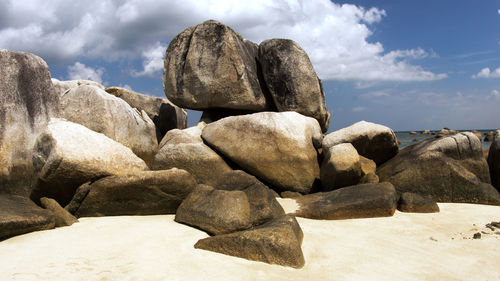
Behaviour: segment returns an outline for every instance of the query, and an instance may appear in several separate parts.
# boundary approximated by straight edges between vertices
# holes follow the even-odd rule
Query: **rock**
[[[186,171],[174,168],[174,169],[159,171],[144,171],[136,172],[125,175],[109,176],[96,181],[90,184],[90,190],[87,195],[83,200],[76,213],[77,217],[131,215],[147,215],[174,214],[181,203],[195,187],[197,184],[193,176]]]
[[[477,131],[472,131],[473,134],[477,137],[478,137],[479,140],[482,141],[482,133]]]
[[[362,173],[359,154],[351,143],[342,143],[330,147],[323,151],[324,155],[325,155],[321,166],[321,181],[323,190],[328,191],[338,188],[357,184],[362,176]]]
[[[73,197],[69,203],[63,208],[72,214],[75,214],[76,212],[79,208],[81,204],[86,197],[90,191],[91,186],[92,182],[88,182],[83,184],[77,188]]]
[[[32,190],[32,185],[35,180],[32,161],[32,150],[37,136],[45,127],[50,117],[57,116],[58,112],[59,97],[53,87],[48,66],[40,57],[27,53],[16,52],[0,49],[0,193],[14,194],[28,197]]]
[[[330,118],[330,114],[325,103],[325,98],[321,82],[317,76],[307,54],[296,42],[286,39],[271,39],[260,42],[259,49],[259,60],[261,64],[263,76],[278,111],[294,111],[304,115],[317,119],[324,133],[328,130]]]
[[[172,129],[185,129],[187,126],[187,111],[175,105],[166,99],[144,95],[133,91],[118,87],[110,87],[105,89],[105,91],[125,101],[132,107],[138,109],[138,111],[144,110],[149,117],[154,123],[156,127],[157,139],[159,143],[166,133],[166,132]]]
[[[199,123],[198,126],[182,130],[175,129],[168,131],[160,144],[160,148],[155,157],[152,167],[153,170],[164,170],[176,167],[187,171],[193,175],[199,184],[210,184],[227,172],[232,171],[232,169],[221,156],[204,143],[201,137],[202,128],[206,125],[203,123]]]
[[[35,231],[51,229],[55,227],[55,223],[53,214],[47,210],[41,208],[25,197],[14,195],[0,194],[0,239],[4,239],[13,236]]]
[[[425,213],[434,213],[440,211],[439,207],[435,201],[427,197],[423,197],[417,194],[408,192],[402,193],[398,202],[398,210],[402,212]]]
[[[156,135],[155,125],[144,111],[139,112],[138,110],[133,108],[123,100],[113,96],[98,87],[86,85],[82,85],[65,92],[61,97],[61,106],[62,116],[69,121],[83,125],[96,132],[101,133],[114,140],[130,148],[134,153],[145,161],[149,166],[152,162],[158,146]]]
[[[431,134],[430,130],[424,130],[420,132],[422,133],[420,134],[427,135]]]
[[[395,213],[398,197],[395,189],[392,183],[384,182],[376,184],[362,184],[338,189],[333,191],[316,193],[302,196],[296,199],[299,209],[292,215],[314,219],[324,219],[331,220],[342,219],[365,218],[391,216]]]
[[[485,135],[484,140],[486,142],[493,142],[495,137],[495,131],[491,131],[483,134]]]
[[[319,168],[316,149],[321,141],[322,135],[318,122],[312,118],[301,115],[295,112],[284,112],[280,113],[268,112],[252,114],[225,118],[207,125],[202,132],[202,138],[212,147],[245,170],[249,172],[270,185],[283,191],[295,191],[303,193],[310,192],[315,182],[319,177]]]
[[[437,134],[439,136],[443,136],[454,135],[458,133],[459,132],[455,130],[451,130],[448,128],[444,128],[440,130]]]
[[[214,108],[260,111],[271,109],[271,104],[266,99],[261,87],[262,82],[259,76],[257,63],[258,47],[255,43],[245,40],[230,28],[216,21],[211,20],[188,28],[174,38],[169,45],[165,55],[163,81],[165,93],[169,100],[180,107],[199,110]]]
[[[283,198],[296,198],[302,196],[302,194],[297,192],[287,191],[283,191],[285,192],[280,193],[280,197]]]
[[[473,235],[473,239],[481,239],[481,234],[482,233],[478,232]]]
[[[378,165],[394,157],[398,152],[397,138],[392,130],[385,126],[364,121],[360,121],[350,126],[331,133],[325,136],[323,143],[323,149],[324,151],[337,144],[344,143],[351,143],[356,149],[360,155],[373,160]]]
[[[200,240],[195,244],[195,248],[211,251],[255,261],[263,262],[296,268],[301,268],[305,263],[304,257],[301,248],[303,233],[295,218],[290,216],[284,216],[257,227],[244,231],[210,237]]]
[[[57,79],[53,78],[51,80],[54,88],[56,92],[59,96],[61,96],[70,89],[80,87],[78,86],[85,85],[94,86],[104,90],[105,88],[104,86],[99,83],[89,80],[75,80],[61,81]]]
[[[34,201],[42,197],[52,198],[62,205],[66,205],[70,200],[77,187],[86,182],[95,180],[108,175],[120,175],[148,169],[147,165],[128,148],[101,134],[93,131],[81,125],[60,119],[54,118],[50,122],[44,132],[41,133],[36,142],[33,158],[34,166],[39,178],[37,186],[31,196]]]
[[[375,174],[376,172],[376,163],[372,160],[362,156],[359,156],[360,160],[361,170],[361,175],[364,176],[370,174]]]
[[[277,217],[285,215],[284,211],[276,200],[273,195],[266,187],[260,186],[252,186],[243,190],[218,190],[206,185],[199,185],[182,203],[177,210],[175,221],[197,227],[210,233],[215,235],[229,233],[249,228],[266,222]]]
[[[381,181],[389,181],[395,186],[399,193],[408,192],[416,193],[422,196],[428,196],[439,202],[475,203],[490,204],[500,204],[500,194],[489,184],[490,180],[487,164],[482,154],[482,144],[470,131],[446,137],[429,139],[405,148],[395,157],[378,168],[377,173]]]
[[[411,135],[417,135],[417,132],[416,131],[412,131],[408,133]]]
[[[250,187],[255,186],[263,187],[267,188],[268,187],[261,182],[255,177],[241,170],[233,170],[226,172],[215,178],[209,184],[217,189],[224,190],[243,190]]]
[[[66,210],[59,205],[59,203],[53,199],[45,197],[44,197],[39,200],[44,208],[52,212],[54,216],[55,220],[55,227],[69,226],[78,221],[75,217]]]
[[[490,147],[488,155],[487,162],[489,166],[489,169],[491,180],[492,185],[499,191],[500,191],[500,130],[497,130],[496,136],[493,141]]]
[[[207,109],[209,110],[204,110],[201,117],[200,118],[200,122],[203,122],[207,124],[214,122],[226,117],[243,115],[255,113],[251,111],[242,110],[220,109]]]
[[[365,175],[360,179],[359,184],[369,183],[374,184],[379,183],[379,177],[374,173],[370,173]]]

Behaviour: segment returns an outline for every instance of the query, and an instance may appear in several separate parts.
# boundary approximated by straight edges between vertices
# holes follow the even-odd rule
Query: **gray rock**
[[[55,222],[53,214],[49,211],[41,208],[25,197],[14,195],[0,194],[0,239],[35,231],[51,229],[55,227]]]
[[[187,111],[175,105],[166,99],[144,95],[133,91],[118,87],[110,87],[105,89],[105,91],[127,102],[130,106],[139,110],[140,111],[144,110],[149,117],[154,123],[156,127],[157,137],[158,142],[160,142],[164,135],[171,129],[185,129],[187,126]]]
[[[72,214],[75,214],[76,212],[79,208],[81,204],[90,191],[91,186],[92,182],[88,182],[83,184],[77,188],[73,197],[69,203],[63,208]]]
[[[214,108],[220,108],[259,111],[266,110],[271,107],[261,89],[261,83],[258,76],[257,62],[258,48],[255,44],[245,40],[230,28],[216,21],[211,20],[188,28],[174,38],[169,45],[165,55],[163,80],[165,93],[169,100],[180,107],[199,110]]]
[[[62,116],[69,121],[81,124],[96,132],[101,133],[114,140],[130,148],[135,154],[141,158],[149,165],[152,163],[158,147],[155,125],[145,112],[133,108],[123,100],[114,96],[95,86],[82,85],[65,92],[61,97],[61,106]]]
[[[84,198],[76,212],[77,217],[102,216],[131,215],[145,215],[174,214],[181,203],[194,188],[197,184],[193,176],[184,170],[176,169],[159,171],[145,171],[135,172],[125,175],[109,176],[96,181],[90,184],[90,189],[88,193]]]
[[[403,212],[424,213],[434,213],[440,211],[439,207],[435,201],[430,198],[421,196],[414,193],[406,192],[402,193],[398,202],[398,210]]]
[[[323,132],[328,130],[330,115],[325,103],[325,98],[321,83],[315,72],[307,54],[296,42],[286,39],[271,39],[260,42],[259,49],[259,59],[262,69],[264,79],[278,111],[295,111],[304,115],[312,117],[318,120]]]
[[[41,133],[36,142],[33,158],[34,166],[39,178],[38,184],[32,194],[33,201],[43,197],[53,198],[62,205],[66,205],[71,199],[76,189],[85,182],[98,179],[110,175],[120,175],[148,169],[147,165],[128,148],[102,134],[98,133],[78,124],[55,118],[51,120],[46,129]]]
[[[392,130],[385,126],[364,121],[360,121],[350,126],[331,133],[325,136],[323,143],[323,150],[340,143],[351,143],[356,149],[360,155],[373,160],[378,165],[394,157],[398,152],[397,138]]]
[[[204,143],[201,137],[202,128],[206,125],[203,123],[199,123],[198,126],[182,130],[175,129],[168,131],[161,143],[152,166],[152,170],[164,170],[176,167],[187,171],[193,175],[200,184],[211,184],[225,173],[233,170],[221,156]]]
[[[322,136],[319,124],[315,119],[301,115],[295,112],[284,112],[280,113],[268,112],[263,112],[252,114],[225,118],[207,125],[202,132],[202,138],[212,147],[245,170],[262,180],[266,183],[283,191],[289,190],[304,193],[310,192],[315,182],[319,177],[319,168],[316,148],[321,141]]]
[[[55,220],[55,227],[69,226],[78,221],[75,217],[66,210],[59,205],[54,199],[44,197],[40,199],[40,200],[42,207],[52,212],[54,216]]]
[[[296,268],[301,268],[305,263],[301,247],[303,237],[303,233],[295,218],[290,216],[284,216],[257,227],[248,230],[201,239],[195,244],[195,248],[207,250],[246,259]]]
[[[38,134],[43,130],[50,118],[58,114],[59,97],[53,88],[48,66],[40,57],[27,53],[16,52],[0,49],[0,193],[15,194],[28,197],[32,190],[32,185],[35,180],[32,161],[33,146]]]
[[[391,183],[384,182],[377,184],[362,184],[338,189],[333,191],[316,193],[302,196],[295,199],[300,208],[292,215],[314,219],[325,219],[329,220],[344,219],[363,218],[392,216],[396,209],[398,196],[394,187]]]
[[[469,132],[444,137],[428,139],[404,149],[395,157],[378,168],[377,173],[381,181],[388,181],[394,184],[399,193],[410,192],[429,197],[439,202],[475,203],[490,204],[500,204],[500,194],[490,184],[490,178],[487,164],[482,154],[482,145],[478,138]]]
[[[57,79],[53,78],[51,80],[53,84],[54,88],[56,92],[61,97],[64,93],[73,88],[76,88],[82,85],[88,85],[97,87],[101,89],[105,89],[105,87],[99,83],[89,80],[73,80],[61,81]]]
[[[322,152],[325,154],[321,167],[321,181],[323,190],[328,191],[338,188],[357,184],[362,176],[362,172],[359,154],[351,143],[342,143],[330,147]]]
[[[500,191],[500,130],[496,130],[496,135],[490,147],[487,160],[489,167],[490,174],[491,180],[492,185],[499,191]]]

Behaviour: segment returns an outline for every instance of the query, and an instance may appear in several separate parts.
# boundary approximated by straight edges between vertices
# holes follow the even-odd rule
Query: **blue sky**
[[[53,77],[63,80],[80,78],[94,80],[108,86],[128,87],[139,92],[164,97],[162,86],[162,56],[171,39],[185,28],[208,19],[216,19],[230,26],[246,38],[258,43],[263,40],[277,37],[294,39],[307,51],[319,76],[323,81],[327,105],[333,116],[329,131],[342,128],[360,120],[365,120],[383,124],[397,130],[439,129],[443,127],[458,129],[500,129],[500,0],[468,1],[447,0],[431,1],[360,1],[296,0],[256,1],[134,0],[99,0],[77,1],[55,0],[33,1],[0,1],[0,48],[35,53],[47,61]],[[189,124],[195,124],[200,114],[190,111]]]

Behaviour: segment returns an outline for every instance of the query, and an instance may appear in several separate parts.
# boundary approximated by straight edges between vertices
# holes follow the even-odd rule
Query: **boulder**
[[[330,118],[330,114],[325,103],[325,98],[321,82],[317,76],[307,54],[296,42],[286,39],[271,39],[260,42],[259,49],[259,61],[262,67],[262,71],[264,79],[278,111],[293,111],[317,119],[324,133],[328,130]]]
[[[280,197],[283,198],[296,198],[302,196],[302,194],[297,192],[287,191],[283,191],[285,192],[280,193]]]
[[[427,135],[431,134],[430,130],[424,130],[420,132],[422,133],[420,134]]]
[[[491,180],[492,185],[499,191],[500,191],[500,130],[496,130],[496,136],[493,141],[490,147],[487,160],[489,167],[490,174]]]
[[[351,143],[356,149],[360,155],[373,160],[378,165],[394,157],[398,152],[398,142],[396,136],[392,130],[386,126],[364,121],[360,121],[350,126],[331,133],[325,136],[322,146],[324,151],[337,144],[344,143]]]
[[[28,196],[32,190],[32,185],[35,180],[32,161],[32,150],[37,136],[44,128],[52,116],[57,116],[58,112],[59,98],[53,87],[48,66],[40,57],[27,53],[16,52],[0,49],[0,193],[13,194]]]
[[[91,186],[92,182],[86,182],[77,188],[73,197],[69,203],[63,208],[72,214],[75,214],[76,212],[79,208],[81,204],[86,197],[90,191]]]
[[[158,147],[155,125],[144,111],[139,112],[138,110],[133,108],[123,100],[109,94],[102,89],[94,86],[82,85],[65,92],[61,97],[61,106],[62,116],[69,121],[80,124],[96,132],[101,133],[114,140],[128,147],[149,165],[152,163]]]
[[[212,184],[213,181],[219,178],[225,173],[231,171],[232,169],[221,156],[204,143],[201,137],[202,128],[206,125],[203,123],[199,123],[198,126],[182,130],[176,129],[171,130],[164,136],[154,160],[152,167],[153,170],[164,170],[176,167],[177,168],[186,170],[194,176],[198,183],[203,184]]]
[[[44,197],[40,199],[40,200],[42,207],[43,207],[48,210],[54,215],[55,221],[55,227],[69,226],[78,221],[75,217],[66,210],[59,205],[59,203],[53,199],[45,197]]]
[[[303,237],[303,233],[295,218],[290,216],[283,216],[260,226],[251,229],[238,232],[210,237],[200,240],[195,244],[195,248],[221,253],[246,259],[296,268],[301,268],[305,263],[301,247]]]
[[[160,142],[166,132],[172,129],[185,129],[187,126],[187,111],[175,105],[166,99],[144,95],[133,91],[118,87],[110,87],[105,89],[105,91],[127,102],[130,106],[139,110],[140,111],[144,110],[149,117],[154,123],[156,127],[157,141]]]
[[[484,141],[487,142],[493,142],[495,137],[496,132],[494,131],[489,131],[491,132],[484,133]]]
[[[39,178],[37,185],[31,196],[34,201],[42,197],[53,198],[63,206],[70,201],[75,191],[81,184],[98,179],[105,176],[126,174],[131,172],[147,170],[148,168],[144,161],[138,157],[128,148],[102,134],[93,131],[81,125],[60,119],[54,118],[50,122],[45,130],[41,133],[36,142],[33,157],[34,166]]]
[[[363,176],[370,174],[375,174],[376,172],[376,163],[372,160],[362,156],[359,156],[360,160],[361,170],[362,177]]]
[[[210,20],[188,28],[174,38],[169,45],[165,53],[163,82],[165,93],[168,99],[180,107],[199,110],[218,108],[259,111],[270,109],[271,105],[263,93],[257,65],[258,47],[255,43],[245,40],[230,28],[216,21]]]
[[[473,134],[477,137],[478,137],[479,140],[482,141],[482,133],[477,131],[472,131]]]
[[[360,179],[359,184],[370,183],[375,184],[380,182],[379,177],[374,173],[370,173],[365,175]]]
[[[341,219],[366,218],[377,217],[392,216],[396,209],[398,197],[395,189],[392,183],[384,182],[376,184],[362,184],[338,189],[333,191],[316,193],[302,196],[295,199],[300,208],[292,215],[306,218],[334,220]]]
[[[283,191],[289,190],[304,193],[309,193],[319,177],[319,167],[316,148],[321,142],[322,136],[320,126],[315,119],[293,112],[283,112],[279,113],[269,112],[261,112],[252,114],[225,118],[207,125],[202,132],[202,137],[209,145],[248,172],[274,187]]]
[[[487,163],[482,154],[482,145],[478,138],[469,132],[465,132],[446,137],[428,139],[403,149],[398,155],[378,168],[377,173],[381,181],[389,181],[395,186],[399,193],[408,192],[416,193],[423,196],[429,196],[434,200],[440,202],[475,203],[490,204],[500,204],[500,195],[490,184],[490,177]]]
[[[64,93],[73,88],[76,88],[82,85],[88,85],[97,87],[101,89],[105,89],[105,87],[99,83],[89,80],[73,80],[61,81],[57,79],[53,78],[51,80],[54,88],[56,92],[61,97]]]
[[[55,228],[55,222],[53,214],[49,211],[41,208],[26,197],[15,195],[0,194],[0,239],[35,231],[50,229]]]
[[[243,115],[255,113],[252,111],[242,110],[222,109],[216,108],[218,109],[210,109],[204,110],[201,117],[200,118],[200,122],[203,122],[207,124],[214,122],[226,117]]]
[[[402,193],[398,202],[398,210],[402,212],[425,213],[435,213],[440,211],[439,207],[435,201],[430,198],[421,196],[417,194],[408,192]]]
[[[174,214],[181,203],[194,188],[197,184],[193,176],[186,171],[174,168],[174,169],[159,171],[145,171],[135,172],[125,175],[109,176],[96,181],[90,184],[90,188],[88,193],[84,198],[76,212],[77,217],[113,216],[120,215],[147,215]]]
[[[348,143],[342,143],[333,146],[323,151],[324,157],[321,167],[321,183],[324,191],[329,191],[338,188],[357,184],[362,176],[362,171],[360,161],[360,156],[352,144]]]

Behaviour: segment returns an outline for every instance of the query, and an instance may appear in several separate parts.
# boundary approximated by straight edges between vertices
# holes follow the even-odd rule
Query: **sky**
[[[78,1],[56,0],[30,0],[26,1],[0,0],[0,48],[33,53],[43,58],[50,67],[52,77],[62,80],[83,79],[93,80],[107,86],[120,86],[153,96],[165,97],[162,84],[163,56],[171,39],[186,28],[209,19],[215,19],[229,26],[246,38],[257,43],[269,38],[288,38],[294,40],[307,52],[324,88],[327,107],[332,115],[329,132],[348,126],[360,120],[364,120],[389,126],[395,131],[449,128],[456,129],[500,129],[500,0],[467,1],[463,0],[421,0],[417,1],[385,0],[372,1],[284,0],[223,1],[175,0],[96,0]],[[188,125],[193,126],[199,119],[201,113],[189,110]]]

